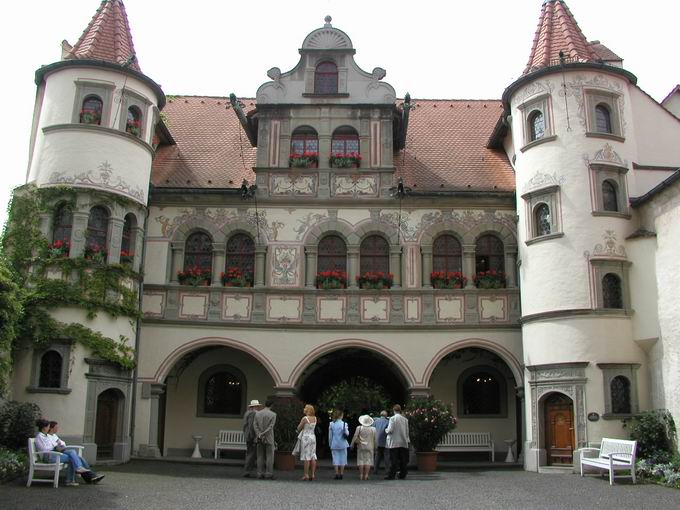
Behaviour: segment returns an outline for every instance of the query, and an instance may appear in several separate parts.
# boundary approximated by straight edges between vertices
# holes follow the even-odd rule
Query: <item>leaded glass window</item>
[[[347,269],[347,252],[346,245],[343,239],[336,235],[327,235],[319,243],[318,247],[317,264],[317,272],[332,271],[340,271],[345,272]]]
[[[596,126],[596,131],[602,133],[612,133],[611,115],[609,110],[606,106],[602,104],[598,104],[595,108]]]
[[[389,244],[383,237],[376,235],[372,235],[365,238],[360,245],[360,272],[362,275],[368,272],[381,273],[389,274]]]
[[[463,382],[463,415],[492,415],[501,413],[501,388],[500,383],[495,375],[487,371],[482,370],[471,373]]]
[[[195,232],[188,237],[185,244],[184,265],[185,271],[191,268],[198,268],[203,271],[212,272],[212,252],[213,250],[211,237],[207,233],[201,232]]]
[[[618,206],[617,193],[615,185],[609,180],[605,180],[602,184],[602,193],[603,207],[604,211],[618,212]]]
[[[460,243],[453,235],[445,234],[436,238],[433,244],[432,252],[433,258],[433,270],[437,272],[462,272],[462,252]]]
[[[544,137],[545,133],[545,119],[543,113],[537,110],[532,113],[529,118],[530,134],[530,140],[533,141],[538,140]]]
[[[101,124],[103,105],[103,101],[98,96],[90,95],[84,99],[79,116],[79,122],[83,124],[90,124],[99,125]]]
[[[359,137],[356,131],[350,127],[342,127],[344,128],[339,128],[333,133],[331,145],[331,154],[343,154],[360,153],[360,148]]]
[[[255,247],[254,241],[249,235],[242,233],[237,233],[229,238],[227,245],[226,267],[227,271],[232,268],[238,269],[241,275],[252,285],[254,280],[254,269]]]
[[[502,241],[494,235],[488,234],[479,237],[476,242],[475,254],[476,272],[495,270],[500,272],[504,272],[504,247]]]
[[[132,239],[133,233],[133,225],[135,222],[134,216],[131,213],[125,216],[123,228],[121,246],[121,255],[124,256],[132,257],[134,253],[134,243]]]
[[[87,247],[95,252],[106,251],[107,247],[107,239],[109,215],[108,211],[104,207],[98,206],[94,206],[90,211],[88,219],[87,236]]]
[[[319,151],[318,136],[315,130],[310,127],[301,127],[294,131],[291,137],[291,144],[290,155],[301,155],[305,153],[314,153],[318,154]]]
[[[332,62],[325,61],[317,65],[315,72],[314,93],[317,94],[338,94],[338,72],[336,64]]]
[[[631,394],[630,381],[625,376],[617,376],[612,379],[610,386],[611,392],[612,414],[631,414]]]
[[[142,114],[140,109],[136,106],[129,107],[127,112],[126,127],[126,132],[131,134],[137,137],[141,137],[142,129]]]
[[[535,212],[535,218],[536,235],[539,236],[547,235],[551,233],[551,225],[550,210],[548,204],[542,203],[536,207]]]
[[[203,400],[203,413],[208,414],[233,415],[240,415],[242,412],[242,402],[243,390],[241,381],[235,375],[230,372],[225,370],[214,373],[208,376],[205,382]]]
[[[50,350],[42,355],[40,364],[39,387],[46,388],[59,388],[61,385],[61,378],[63,358],[57,351]]]
[[[66,204],[61,204],[57,209],[54,216],[53,233],[53,242],[60,241],[70,243],[73,218],[72,213]]]
[[[602,278],[602,285],[603,307],[606,308],[623,309],[623,297],[621,280],[617,274],[609,273]]]

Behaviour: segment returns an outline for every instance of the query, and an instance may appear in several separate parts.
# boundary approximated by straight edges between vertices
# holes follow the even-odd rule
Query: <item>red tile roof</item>
[[[560,50],[564,53],[567,62],[576,62],[599,61],[600,57],[586,39],[566,4],[563,0],[544,0],[538,25],[528,62],[523,74],[527,74],[534,70],[560,63]]]
[[[395,153],[396,175],[403,177],[404,183],[418,191],[468,190],[473,191],[514,191],[514,173],[504,152],[486,148],[486,144],[501,112],[501,102],[497,100],[433,100],[417,99],[415,108],[411,112],[405,150]],[[159,147],[153,164],[152,182],[157,187],[238,188],[243,179],[253,182],[256,151],[249,143],[234,112],[226,109],[230,99],[218,97],[171,96],[164,110],[170,131],[177,144]],[[246,112],[255,108],[255,99],[241,99]]]
[[[128,20],[122,0],[103,0],[92,19],[74,47],[70,50],[70,54],[66,59],[78,59],[101,60],[122,65],[128,63],[135,52]],[[134,60],[129,63],[127,67],[142,72],[135,56]]]

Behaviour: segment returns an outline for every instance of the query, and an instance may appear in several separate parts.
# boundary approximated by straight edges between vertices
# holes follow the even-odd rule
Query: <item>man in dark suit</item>
[[[252,400],[249,405],[244,417],[244,422],[243,426],[244,438],[246,445],[245,468],[244,477],[252,477],[256,468],[257,452],[256,443],[255,441],[256,437],[253,425],[256,412],[262,408],[261,403],[257,400]]]
[[[266,400],[264,409],[256,412],[253,422],[253,426],[256,438],[257,448],[257,470],[258,478],[262,478],[273,479],[273,468],[275,443],[274,434],[274,427],[276,420],[276,414],[270,409],[273,403],[271,400]]]

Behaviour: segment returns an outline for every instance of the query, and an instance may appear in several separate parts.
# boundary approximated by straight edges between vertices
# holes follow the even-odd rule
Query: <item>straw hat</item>
[[[247,406],[250,407],[256,407],[261,405],[259,401],[260,400],[251,400],[249,405]]]
[[[373,425],[374,421],[369,415],[363,415],[359,417],[359,422],[362,426],[369,427]]]

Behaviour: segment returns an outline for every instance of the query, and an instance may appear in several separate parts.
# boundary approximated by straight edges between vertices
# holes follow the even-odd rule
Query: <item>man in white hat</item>
[[[243,431],[246,444],[245,469],[244,477],[254,477],[255,473],[257,454],[256,441],[256,436],[253,424],[256,411],[263,408],[258,400],[251,400],[244,417]]]

